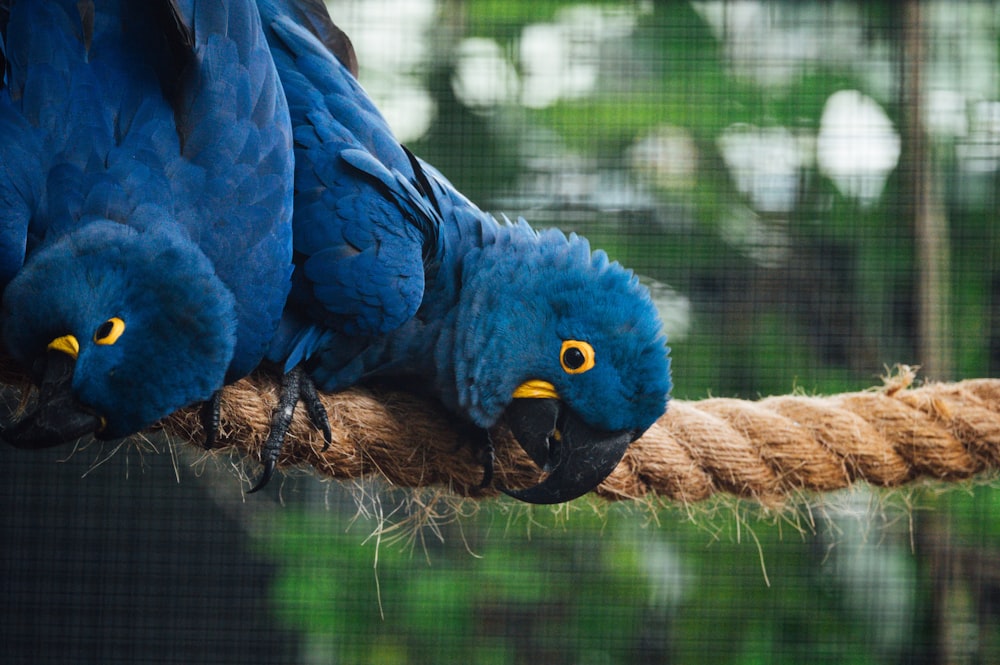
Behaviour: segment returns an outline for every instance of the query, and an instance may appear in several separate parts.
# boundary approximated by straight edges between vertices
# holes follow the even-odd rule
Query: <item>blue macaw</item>
[[[304,365],[320,389],[338,390],[373,377],[415,377],[450,410],[484,431],[505,418],[519,444],[548,475],[533,488],[501,490],[526,502],[543,503],[565,502],[592,490],[615,468],[627,449],[665,410],[670,388],[668,348],[654,304],[635,276],[581,238],[554,230],[536,232],[524,221],[498,221],[467,200],[439,172],[403,148],[356,79],[356,61],[352,47],[318,0],[258,0],[257,4],[289,104],[295,139],[294,275],[292,292],[269,356],[287,369]],[[278,441],[265,461],[265,477],[279,454]],[[483,482],[489,482],[493,469],[487,460]]]
[[[2,439],[18,447],[47,447],[92,433],[99,438],[119,438],[135,433],[175,410],[213,397],[222,386],[257,368],[277,327],[292,281],[292,135],[286,103],[252,0],[5,0],[0,5],[0,277],[3,344],[41,386],[37,407],[2,432]]]

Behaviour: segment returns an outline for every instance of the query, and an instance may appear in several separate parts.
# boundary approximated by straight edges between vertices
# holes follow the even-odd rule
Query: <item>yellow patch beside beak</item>
[[[65,335],[55,339],[48,345],[47,349],[58,351],[65,353],[75,360],[78,358],[80,348],[78,340],[72,335]]]
[[[559,399],[559,395],[554,386],[550,383],[545,381],[532,379],[525,382],[518,386],[513,393],[513,398],[530,398]]]

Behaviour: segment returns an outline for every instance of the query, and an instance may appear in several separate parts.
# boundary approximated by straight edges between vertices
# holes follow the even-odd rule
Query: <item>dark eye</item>
[[[562,345],[560,359],[561,366],[568,374],[577,374],[585,372],[595,366],[595,354],[592,346],[586,342],[574,340],[565,340]]]
[[[115,343],[123,333],[125,328],[125,324],[123,320],[117,317],[113,317],[100,325],[94,333],[93,339],[96,344],[103,345],[111,345]]]
[[[582,351],[578,348],[574,347],[570,347],[563,352],[563,364],[568,371],[577,370],[585,364],[586,359]]]

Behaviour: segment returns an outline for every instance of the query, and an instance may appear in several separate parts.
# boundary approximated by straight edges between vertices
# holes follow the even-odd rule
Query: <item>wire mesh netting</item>
[[[639,274],[653,292],[670,339],[676,399],[861,390],[897,362],[922,366],[922,377],[946,381],[1000,373],[1000,229],[994,220],[1000,163],[1000,4],[991,2],[570,2],[558,0],[344,0],[329,7],[358,50],[361,80],[403,141],[485,209],[578,233]],[[34,452],[0,447],[3,557],[0,659],[6,663],[635,663],[987,663],[1000,661],[1000,529],[995,522],[1000,495],[988,485],[923,484],[891,493],[858,486],[841,493],[797,499],[774,513],[726,497],[695,506],[608,504],[586,498],[560,508],[528,508],[511,501],[457,502],[430,491],[405,493],[373,482],[335,484],[295,471],[252,497],[226,462],[206,461],[195,446],[150,437],[148,441]]]

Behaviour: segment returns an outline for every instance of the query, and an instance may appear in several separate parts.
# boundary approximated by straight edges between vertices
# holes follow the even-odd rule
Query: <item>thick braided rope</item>
[[[828,492],[862,480],[876,486],[895,487],[925,476],[950,482],[1000,467],[1000,380],[984,379],[910,387],[915,374],[906,368],[879,389],[828,396],[777,396],[756,401],[716,398],[694,401],[672,401],[667,414],[630,447],[622,463],[596,491],[609,501],[658,496],[681,502],[695,502],[723,492],[769,504],[803,492]],[[491,496],[495,490],[479,491],[483,471],[475,452],[473,431],[454,424],[434,403],[408,394],[356,389],[322,396],[333,428],[333,444],[324,452],[322,437],[298,408],[278,466],[312,466],[318,474],[338,480],[379,474],[398,487],[444,485],[458,495]],[[277,382],[263,373],[225,389],[220,442],[258,461],[276,399]],[[491,433],[497,451],[496,474],[498,481],[509,487],[532,485],[541,476],[503,427]],[[187,409],[165,420],[162,426],[170,433],[196,444],[202,438],[197,409]]]

